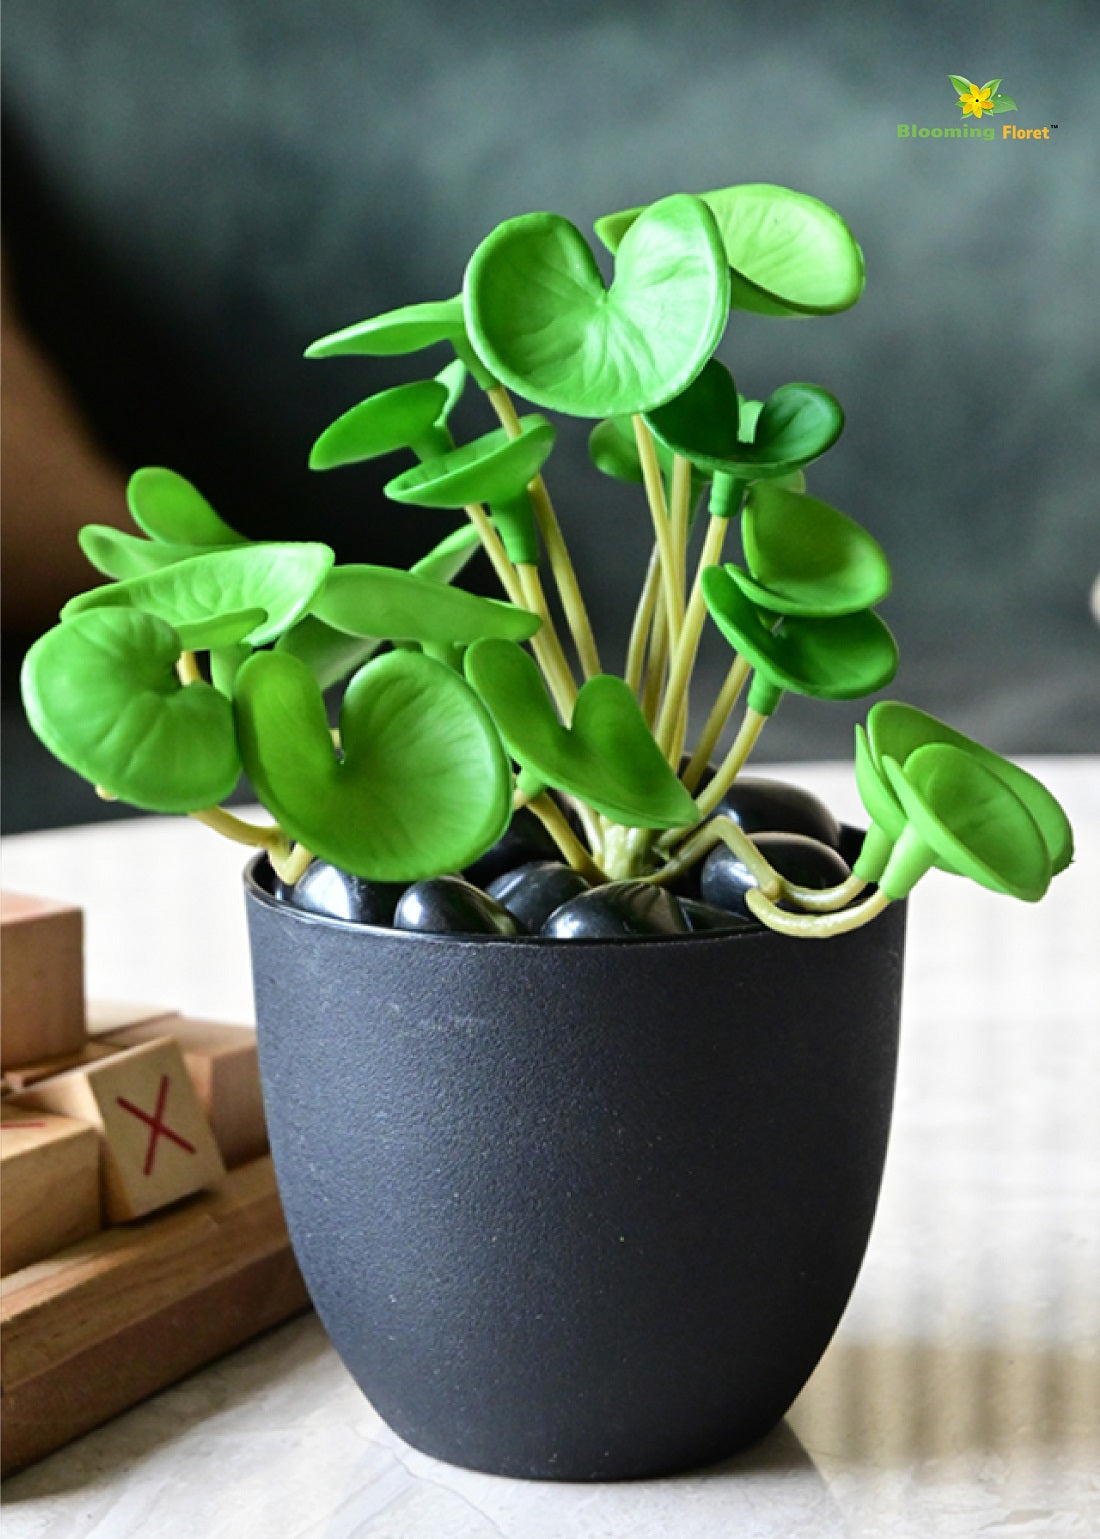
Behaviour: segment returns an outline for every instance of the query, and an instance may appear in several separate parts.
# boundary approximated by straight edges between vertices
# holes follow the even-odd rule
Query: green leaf
[[[476,527],[471,524],[466,524],[448,534],[409,569],[414,575],[428,577],[442,583],[449,583],[459,575],[480,547],[480,538]]]
[[[239,546],[248,543],[246,539],[224,522],[198,490],[181,475],[164,467],[143,467],[131,476],[127,489],[128,506],[135,523],[151,538],[171,544],[205,547]]]
[[[466,322],[473,345],[495,375],[536,404],[575,415],[601,417],[647,410],[680,393],[700,370],[720,338],[728,317],[729,276],[714,219],[698,199],[680,195],[655,203],[636,220],[618,250],[613,284],[606,289],[591,250],[576,227],[556,214],[537,213],[504,222],[480,244],[467,267],[464,288]]]
[[[1033,902],[1044,896],[1052,876],[1049,852],[1030,811],[1001,778],[965,750],[946,743],[929,743],[912,752],[903,768],[888,755],[882,761],[889,782],[909,825],[896,843],[879,883],[890,898],[902,897],[930,864],[969,878],[991,890]]]
[[[764,403],[754,427],[751,444],[739,450],[735,462],[736,473],[754,479],[785,475],[817,459],[835,443],[843,429],[844,413],[837,399],[819,386],[805,383],[792,383],[777,388]]]
[[[384,493],[396,502],[435,508],[460,508],[475,502],[506,503],[518,496],[538,473],[553,447],[557,430],[540,413],[521,417],[521,434],[512,438],[504,428],[498,428],[445,454],[409,468],[384,486]]]
[[[606,418],[595,425],[589,434],[588,443],[588,454],[596,469],[613,479],[630,484],[643,484],[644,476],[633,432],[627,435],[620,424],[631,419]]]
[[[110,578],[123,580],[157,571],[176,562],[205,552],[205,546],[171,543],[139,537],[105,525],[91,524],[83,527],[77,536],[80,548],[93,567]]]
[[[773,631],[774,615],[767,615],[765,621],[725,568],[717,565],[703,572],[702,586],[707,608],[722,634],[753,666],[755,674],[749,695],[749,705],[763,715],[771,715],[785,690],[820,699],[854,699],[884,686],[895,674],[898,660],[896,642],[885,624],[870,610],[827,618],[789,616]]]
[[[182,649],[178,634],[162,620],[136,610],[112,608],[82,614],[48,631],[27,653],[22,672],[23,700],[30,725],[49,750],[70,768],[118,798],[148,811],[183,814],[215,805],[231,793],[241,773],[233,720],[229,702],[205,681],[181,685],[174,668]]]
[[[611,675],[595,675],[580,688],[570,727],[560,724],[536,664],[519,646],[505,641],[480,641],[468,650],[465,663],[467,676],[492,712],[509,751],[529,776],[579,798],[599,812],[627,826],[660,828],[690,825],[698,820],[698,809],[661,754],[635,698],[623,680]]]
[[[307,666],[321,689],[325,690],[351,675],[377,651],[383,638],[354,636],[326,624],[313,614],[306,614],[281,636],[275,644],[275,651],[296,657]]]
[[[988,90],[992,96],[995,96],[997,89],[1001,83],[1001,79],[998,78],[987,82],[981,87],[982,91]]]
[[[253,608],[206,617],[194,622],[185,622],[175,627],[181,647],[184,651],[209,651],[237,646],[249,635],[259,628],[266,619],[266,613],[263,609]]]
[[[785,475],[823,454],[838,439],[845,419],[838,401],[828,392],[811,384],[794,383],[779,387],[754,414],[757,403],[745,403],[744,415],[733,379],[718,361],[713,359],[680,397],[645,416],[656,436],[670,448],[690,459],[700,470],[713,475],[721,471],[747,481]]]
[[[760,608],[782,615],[837,616],[872,607],[888,594],[891,582],[890,566],[880,544],[856,522],[822,501],[761,481],[750,488],[742,520],[742,536],[748,572],[731,565],[726,568],[743,593]]]
[[[972,82],[961,76],[957,75],[949,75],[949,79],[952,85],[960,97],[971,92],[976,89]]]
[[[314,443],[309,458],[309,467],[314,470],[323,470],[365,461],[405,448],[427,455],[437,454],[450,446],[449,435],[438,427],[438,420],[447,407],[448,387],[434,379],[412,382],[383,391],[359,403],[330,424]]]
[[[261,543],[212,551],[177,562],[159,571],[95,589],[74,599],[62,610],[62,619],[97,607],[129,605],[159,616],[173,626],[196,625],[227,613],[250,609],[264,611],[267,617],[245,638],[255,647],[274,640],[307,610],[335,559],[331,549],[318,543]]]
[[[540,628],[540,616],[504,601],[481,597],[443,584],[434,579],[379,565],[355,564],[335,567],[312,605],[312,612],[327,624],[353,635],[415,641],[434,646],[452,644],[467,645],[482,637],[496,637],[525,642]]]
[[[777,316],[835,313],[851,307],[861,295],[865,279],[862,253],[842,218],[822,201],[799,192],[770,184],[743,184],[699,195],[716,217],[732,274],[731,295],[732,307]],[[631,210],[598,220],[596,229],[614,251],[642,213]]]
[[[669,402],[645,414],[645,419],[657,439],[670,451],[681,455],[709,474],[730,469],[730,463],[736,460],[741,446],[738,436],[740,407],[737,388],[727,368],[716,359],[710,359],[686,389]]]
[[[466,365],[460,358],[455,358],[434,377],[446,390],[446,398],[437,420],[440,425],[445,424],[463,394],[469,370]]]
[[[454,342],[465,335],[461,297],[456,297],[449,300],[408,305],[367,319],[320,338],[306,349],[305,356],[312,359],[344,355],[388,356],[409,354],[444,341]]]
[[[420,653],[401,651],[384,654],[362,667],[348,685],[340,716],[341,754],[334,750],[321,692],[304,662],[277,651],[255,654],[238,673],[235,702],[242,758],[260,798],[290,835],[320,857],[353,874],[377,881],[410,881],[463,868],[491,846],[506,828],[512,813],[512,772],[497,732],[485,708],[459,674]]]
[[[942,743],[964,751],[1001,779],[1025,805],[1040,828],[1048,848],[1054,874],[1059,874],[1073,859],[1073,834],[1066,814],[1056,799],[1039,780],[1021,767],[927,713],[898,701],[879,701],[868,714],[867,736],[873,760],[881,775],[883,760],[889,755],[904,769],[912,753],[926,744]]]
[[[999,113],[1018,110],[1016,102],[1009,96],[1002,94],[997,94],[991,97],[992,109],[993,113]]]

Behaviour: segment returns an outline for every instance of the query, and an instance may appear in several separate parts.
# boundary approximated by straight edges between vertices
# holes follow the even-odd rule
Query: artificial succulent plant
[[[27,656],[22,683],[28,719],[48,748],[102,792],[147,810],[190,814],[233,838],[265,848],[288,893],[315,858],[360,883],[415,884],[474,869],[524,807],[559,859],[549,890],[562,891],[562,864],[582,887],[681,892],[691,921],[691,873],[709,859],[708,893],[740,874],[744,916],[796,935],[825,936],[867,921],[935,866],[1031,901],[1071,859],[1071,833],[1062,809],[1032,775],[915,708],[880,699],[856,735],[856,776],[870,826],[859,857],[807,882],[800,846],[773,860],[738,809],[737,780],[765,724],[786,693],[844,701],[883,690],[897,670],[897,645],[875,608],[890,590],[890,567],[876,539],[849,516],[807,493],[803,471],[839,438],[844,413],[828,390],[797,381],[748,399],[715,353],[733,308],[778,317],[831,315],[853,305],[864,287],[863,255],[841,217],[811,196],[772,185],[673,195],[596,222],[614,269],[609,285],[583,233],[555,213],[507,219],[482,240],[467,265],[460,295],[380,314],[314,342],[307,356],[409,356],[424,374],[357,403],[319,435],[309,463],[322,471],[383,456],[404,456],[384,492],[395,504],[454,510],[458,528],[407,571],[376,564],[340,564],[324,543],[248,541],[183,476],[162,467],[137,471],[127,493],[137,534],[91,525],[80,536],[85,555],[111,581],[73,599]],[[640,486],[655,538],[620,674],[607,668],[608,640],[598,643],[543,470],[558,433],[548,413],[593,419],[588,448],[595,472]],[[731,647],[727,674],[696,737],[689,741],[688,697],[707,619]],[[456,443],[450,414],[469,379],[483,392],[491,424],[479,437]],[[487,553],[503,597],[488,599],[454,585],[475,548]],[[244,772],[274,821],[258,827],[222,806]],[[324,692],[343,685],[337,726],[331,726]],[[453,354],[434,376],[419,360],[432,349]]]

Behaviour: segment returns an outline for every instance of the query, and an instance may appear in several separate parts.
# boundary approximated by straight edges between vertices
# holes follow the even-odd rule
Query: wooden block
[[[166,1023],[162,1035],[172,1035],[168,1022],[177,1015],[176,1011],[163,1005],[110,999],[89,999],[86,1003],[86,1028],[90,1037],[94,1038],[127,1029],[133,1026],[162,1021]]]
[[[32,1112],[7,1103],[0,1106],[0,1173],[3,1201],[0,1210],[0,1276],[19,1270],[97,1231],[100,1226],[100,1139],[96,1130],[86,1124],[45,1112]]]
[[[124,1046],[136,1046],[168,1033],[179,1045],[201,1106],[209,1120],[226,1167],[233,1168],[267,1152],[267,1137],[260,1083],[255,1028],[180,1017],[131,1026],[114,1032],[100,1040]]]
[[[219,1191],[122,1229],[107,1230],[59,1255],[6,1278],[0,1286],[0,1343],[4,1391],[0,1406],[4,1476],[27,1465],[186,1374],[308,1306],[308,1298],[289,1245],[270,1160],[265,1157],[232,1172]]]
[[[78,907],[4,891],[0,896],[0,1065],[2,1069],[77,1052],[85,1040],[83,957],[83,913]]]
[[[163,1037],[148,1044],[120,1051],[101,1061],[42,1081],[14,1099],[16,1104],[57,1112],[95,1125],[102,1133],[103,1210],[108,1222],[119,1223],[136,1218],[221,1180],[225,1169],[209,1125],[198,1102],[179,1049],[173,1041]]]
[[[78,1052],[29,1064],[24,1064],[8,1069],[3,1076],[5,1089],[10,1093],[20,1093],[41,1080],[53,1077],[70,1069],[96,1062],[115,1053],[119,1050],[111,1045],[87,1041]]]

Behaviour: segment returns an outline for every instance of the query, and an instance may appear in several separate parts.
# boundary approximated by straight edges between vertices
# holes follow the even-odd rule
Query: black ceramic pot
[[[411,1445],[453,1463],[505,1475],[570,1480],[658,1476],[728,1457],[775,1426],[802,1387],[837,1326],[864,1256],[883,1168],[894,1086],[904,931],[904,909],[894,904],[867,928],[824,942],[795,941],[768,932],[607,941],[431,937],[324,919],[276,901],[262,860],[250,867],[247,886],[262,1075],[275,1165],[294,1247],[318,1312],[341,1357],[381,1416]]]

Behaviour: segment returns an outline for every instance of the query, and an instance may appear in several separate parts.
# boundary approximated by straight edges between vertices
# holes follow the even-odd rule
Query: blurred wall
[[[744,393],[761,397],[788,379],[811,379],[838,394],[848,414],[843,439],[811,473],[811,489],[867,524],[892,554],[896,589],[882,611],[901,643],[902,669],[892,690],[1010,752],[1100,750],[1099,635],[1088,614],[1088,588],[1100,564],[1098,475],[1096,6],[1088,0],[945,5],[640,3],[617,7],[416,1],[386,7],[355,0],[8,0],[5,19],[5,235],[17,301],[86,408],[100,441],[125,469],[165,462],[197,481],[228,519],[258,536],[308,528],[352,559],[409,560],[450,524],[382,504],[378,491],[394,464],[313,476],[303,467],[316,432],[354,401],[405,376],[401,360],[302,361],[311,338],[393,305],[456,293],[471,248],[499,218],[550,207],[588,229],[599,214],[666,194],[742,181],[775,181],[816,194],[844,214],[865,251],[869,286],[858,306],[842,316],[787,323],[735,313],[721,351]],[[597,614],[622,644],[647,539],[646,517],[586,467],[583,438],[568,425],[549,477],[581,571],[593,574]],[[763,758],[846,755],[863,709],[785,700],[760,747]],[[992,118],[994,142],[898,138],[898,123],[946,127],[960,121],[947,74],[1002,79],[1019,111]],[[51,819],[50,791],[18,733],[9,733],[7,826]],[[1001,141],[1003,124],[1054,128],[1048,140]]]

